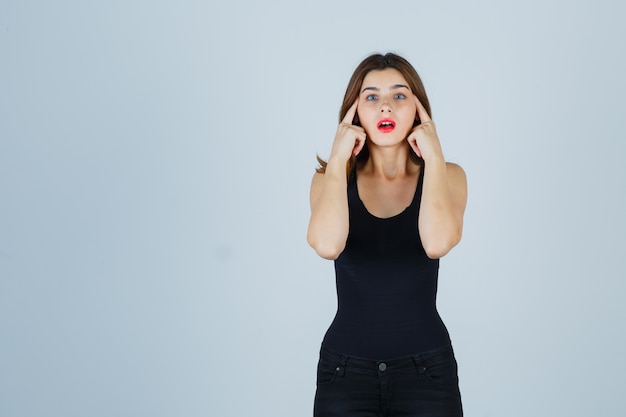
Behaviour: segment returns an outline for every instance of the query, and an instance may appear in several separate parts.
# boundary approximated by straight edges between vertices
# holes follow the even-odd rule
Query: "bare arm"
[[[324,174],[316,173],[312,180],[310,196],[311,214],[307,237],[308,242],[323,259],[336,259],[345,247],[349,229],[349,224],[347,194],[347,183],[345,169],[345,162],[329,160]]]
[[[439,161],[431,160],[425,163],[422,196],[418,224],[419,234],[428,257],[435,259],[445,255],[460,242],[462,236],[463,218],[467,197],[467,189],[465,173],[461,167],[455,164],[447,163],[443,159]]]
[[[467,198],[467,183],[465,173],[459,165],[445,162],[434,124],[420,102],[415,98],[417,106],[417,113],[422,123],[414,129],[408,139],[414,151],[424,159],[423,186],[418,225],[418,229],[425,251],[430,258],[439,258],[445,255],[460,242],[462,235],[463,219]]]
[[[356,111],[357,104],[356,100],[338,127],[330,157],[324,174],[316,173],[312,179],[310,196],[311,214],[307,236],[307,241],[322,258],[329,259],[336,259],[344,250],[349,230],[349,219],[347,195],[346,163],[352,154],[358,154],[364,145],[365,133],[362,128],[351,123]]]

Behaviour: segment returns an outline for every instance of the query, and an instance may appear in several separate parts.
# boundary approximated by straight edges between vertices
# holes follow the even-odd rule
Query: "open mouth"
[[[394,121],[390,119],[383,119],[378,122],[377,126],[378,130],[384,133],[387,133],[393,131],[396,125]]]

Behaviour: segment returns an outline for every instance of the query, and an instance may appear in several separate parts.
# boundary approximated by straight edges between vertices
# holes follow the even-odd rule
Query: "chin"
[[[406,135],[404,136],[396,134],[391,133],[383,134],[377,132],[373,135],[367,135],[370,142],[378,146],[393,146],[398,144],[406,140]]]

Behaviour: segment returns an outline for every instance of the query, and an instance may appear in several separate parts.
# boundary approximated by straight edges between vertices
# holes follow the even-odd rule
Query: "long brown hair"
[[[430,106],[427,95],[420,77],[412,65],[404,58],[393,53],[388,53],[384,55],[380,54],[373,54],[364,59],[356,68],[348,84],[340,110],[339,115],[339,123],[343,120],[348,110],[359,96],[363,81],[366,75],[372,71],[392,68],[400,72],[407,82],[411,90],[417,97],[425,108],[428,114],[432,116]],[[366,162],[369,157],[369,152],[366,140],[364,147],[356,157],[353,154],[347,163],[347,175],[349,176],[352,171]],[[316,157],[320,165],[317,169],[317,173],[324,173],[328,163],[318,156]],[[410,152],[411,157],[415,160],[416,163],[421,163],[421,159],[414,152]],[[358,113],[354,115],[353,124],[360,125],[358,118]]]

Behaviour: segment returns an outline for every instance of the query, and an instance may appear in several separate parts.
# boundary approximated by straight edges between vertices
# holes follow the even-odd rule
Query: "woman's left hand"
[[[433,157],[442,156],[443,154],[434,123],[428,114],[426,110],[417,97],[418,96],[413,95],[416,105],[417,111],[417,115],[421,123],[412,129],[407,139],[411,147],[417,155],[424,159],[425,161]]]

